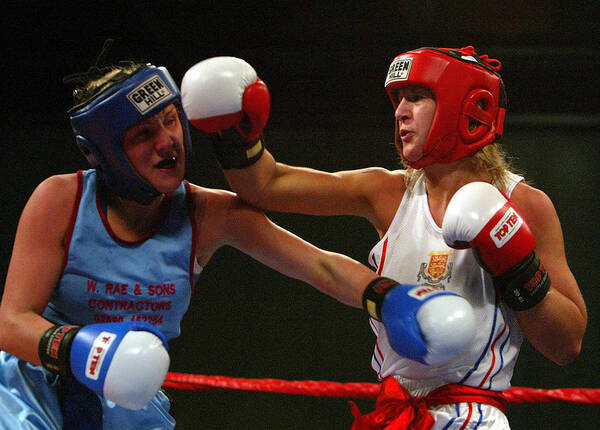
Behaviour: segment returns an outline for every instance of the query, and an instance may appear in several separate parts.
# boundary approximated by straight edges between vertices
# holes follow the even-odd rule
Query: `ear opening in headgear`
[[[461,115],[459,121],[459,128],[460,136],[467,145],[483,137],[489,131],[493,124],[494,119],[490,111],[494,101],[493,95],[489,91],[480,88],[471,91],[464,100]]]
[[[91,145],[87,141],[86,139],[81,136],[76,136],[76,144],[79,149],[83,154],[86,159],[93,168],[100,168],[100,161],[97,153],[95,153]]]

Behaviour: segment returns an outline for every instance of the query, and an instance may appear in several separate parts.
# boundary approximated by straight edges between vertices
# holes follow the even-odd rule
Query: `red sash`
[[[435,422],[427,407],[466,402],[482,403],[496,407],[504,412],[508,403],[501,392],[480,389],[458,384],[450,384],[441,386],[422,397],[412,397],[393,376],[384,379],[376,401],[376,406],[373,412],[363,415],[354,402],[350,402],[354,419],[351,430],[428,430],[432,428]]]

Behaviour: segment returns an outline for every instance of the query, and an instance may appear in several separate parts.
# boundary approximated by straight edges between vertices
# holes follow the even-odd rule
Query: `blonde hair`
[[[476,172],[485,172],[492,176],[492,181],[499,189],[503,190],[507,189],[509,173],[517,173],[511,164],[508,156],[498,143],[492,143],[481,148],[468,156],[471,160],[473,167]],[[423,175],[423,170],[411,168],[410,166],[404,165],[407,169],[404,176],[406,185],[409,190],[413,190],[417,180]]]

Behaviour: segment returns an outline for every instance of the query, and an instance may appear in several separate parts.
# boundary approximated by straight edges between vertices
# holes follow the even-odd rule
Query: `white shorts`
[[[445,405],[429,408],[431,414],[435,420],[433,430],[510,430],[510,428],[506,415],[500,410],[493,406],[479,403],[457,403],[459,404]]]

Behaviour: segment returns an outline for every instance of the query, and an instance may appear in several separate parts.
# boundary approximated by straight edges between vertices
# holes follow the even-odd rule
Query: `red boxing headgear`
[[[423,152],[423,157],[416,161],[406,164],[417,169],[436,163],[449,163],[460,159],[501,137],[506,109],[506,95],[503,82],[498,72],[502,64],[497,60],[489,59],[487,55],[477,55],[471,45],[460,49],[438,48],[421,48],[398,55],[391,63],[384,86],[395,108],[399,102],[394,93],[399,87],[412,86],[422,86],[428,88],[434,95],[436,102],[436,111]],[[398,124],[396,120],[396,142],[399,143]]]

